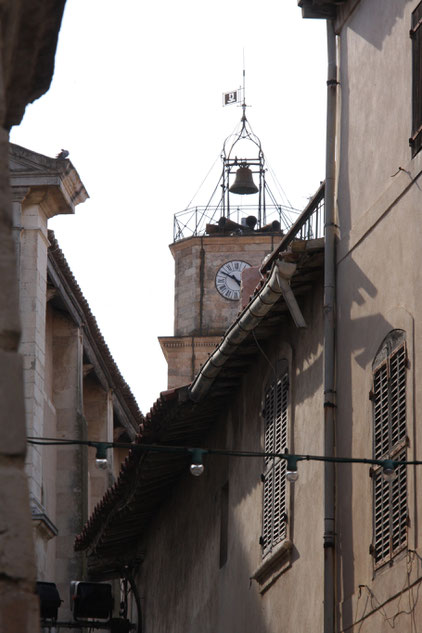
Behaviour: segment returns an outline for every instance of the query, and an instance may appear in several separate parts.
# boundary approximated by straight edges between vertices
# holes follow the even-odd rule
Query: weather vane
[[[223,93],[223,107],[235,103],[242,103],[243,113],[243,117],[245,118],[246,101],[245,98],[245,55],[243,49],[243,100],[242,97],[242,87],[230,92]]]

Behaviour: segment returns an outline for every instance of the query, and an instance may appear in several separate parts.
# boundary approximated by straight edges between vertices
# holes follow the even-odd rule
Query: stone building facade
[[[13,223],[8,171],[9,155],[8,137],[11,126],[20,124],[26,105],[48,91],[53,73],[56,46],[65,0],[47,0],[41,3],[36,0],[6,0],[2,2],[1,19],[2,44],[0,64],[2,75],[0,94],[0,327],[0,388],[2,405],[0,409],[0,450],[2,483],[0,497],[1,516],[0,545],[0,628],[4,633],[33,632],[38,628],[38,600],[34,593],[35,570],[27,482],[23,469],[26,449],[22,359],[18,351],[20,336],[19,298],[16,254],[12,227]]]
[[[117,440],[129,443],[134,437],[143,418],[133,396],[113,360],[86,301],[66,262],[53,233],[48,230],[48,219],[60,213],[73,213],[75,206],[87,199],[87,193],[72,163],[66,159],[52,159],[11,143],[10,148],[10,164],[15,242],[19,266],[20,309],[22,333],[19,350],[23,359],[24,389],[28,436],[36,440],[48,438],[110,442]],[[84,579],[83,559],[73,553],[74,537],[114,480],[124,456],[122,449],[110,450],[106,469],[96,469],[95,450],[86,446],[35,445],[29,445],[26,463],[30,494],[37,574],[37,580],[56,584],[63,601],[59,617],[61,621],[70,619],[69,591],[70,581]]]

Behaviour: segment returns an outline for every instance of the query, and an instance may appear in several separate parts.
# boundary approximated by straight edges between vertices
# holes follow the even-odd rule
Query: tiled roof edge
[[[81,532],[75,539],[74,551],[82,551],[90,547],[95,540],[95,536],[116,508],[118,501],[125,500],[124,491],[131,475],[136,469],[143,454],[139,451],[130,449],[128,454],[121,466],[117,480],[106,492],[103,497],[97,504],[84,526]],[[168,413],[171,409],[175,410],[179,404],[179,394],[183,394],[188,387],[185,386],[161,392],[159,397],[140,425],[139,431],[133,444],[149,443],[158,443],[160,439],[160,429],[156,429],[155,420],[162,414]]]
[[[50,244],[47,257],[51,258],[59,269],[71,289],[83,312],[84,317],[90,332],[102,356],[115,384],[115,386],[121,393],[131,413],[140,425],[145,419],[129,386],[123,377],[110,351],[100,330],[96,320],[83,293],[74,276],[60,247],[53,231],[49,229],[48,236]]]

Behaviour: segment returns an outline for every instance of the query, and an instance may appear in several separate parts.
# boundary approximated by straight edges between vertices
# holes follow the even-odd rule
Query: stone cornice
[[[254,232],[250,234],[240,235],[215,234],[217,235],[192,236],[173,243],[169,247],[172,254],[183,249],[203,246],[205,247],[211,245],[215,248],[223,245],[225,253],[230,251],[230,245],[233,245],[233,251],[237,253],[239,249],[242,250],[242,246],[249,244],[260,244],[264,245],[271,244],[273,240],[280,241],[282,235],[280,232],[276,233],[260,233]]]
[[[164,355],[167,359],[169,354],[171,354],[171,350],[179,350],[185,348],[193,349],[208,348],[212,350],[216,347],[217,343],[221,340],[221,336],[209,336],[205,337],[195,336],[187,336],[183,337],[158,337],[158,340]]]
[[[23,204],[38,204],[43,203],[43,209],[49,219],[55,215],[74,213],[76,205],[85,201],[89,196],[76,170],[70,161],[66,159],[54,159],[32,151],[15,144],[10,144],[10,180],[12,191],[17,190],[22,193],[24,187],[29,190],[23,200]]]
[[[219,336],[213,336],[209,337],[159,337],[160,344],[168,348],[192,347],[192,345],[195,347],[214,347],[217,341],[218,341],[222,338]]]

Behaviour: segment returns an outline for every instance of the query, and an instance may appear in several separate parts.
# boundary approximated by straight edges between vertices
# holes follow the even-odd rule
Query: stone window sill
[[[287,539],[275,547],[271,554],[267,555],[263,561],[254,572],[251,578],[257,581],[260,586],[260,593],[264,593],[276,580],[279,576],[291,566],[291,554],[293,546],[293,542]]]
[[[42,504],[32,497],[31,500],[31,512],[33,524],[40,532],[43,536],[44,539],[48,540],[58,535],[58,529],[50,519],[47,514],[45,509]]]

